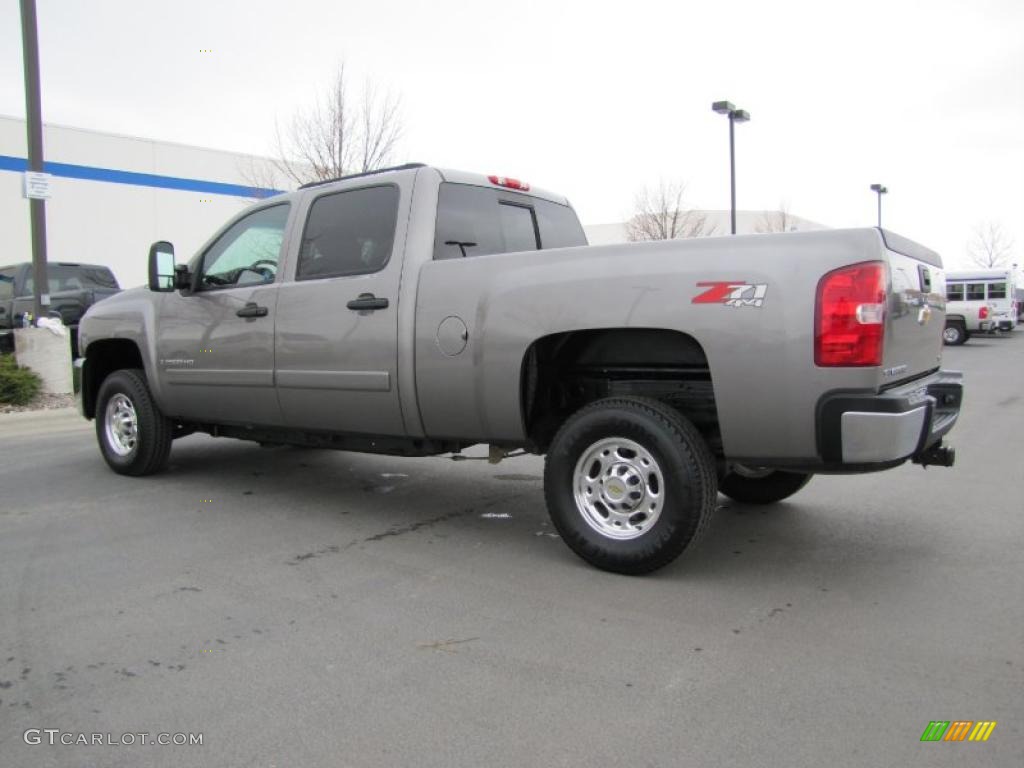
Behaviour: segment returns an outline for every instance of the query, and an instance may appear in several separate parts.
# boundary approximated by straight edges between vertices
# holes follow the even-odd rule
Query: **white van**
[[[1017,289],[1012,268],[991,268],[962,271],[951,271],[946,274],[946,291],[947,301],[944,340],[946,344],[954,345],[963,344],[972,333],[1014,330],[1018,322]]]

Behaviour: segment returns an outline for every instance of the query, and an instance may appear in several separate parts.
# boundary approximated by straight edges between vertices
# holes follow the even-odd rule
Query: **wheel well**
[[[86,352],[86,359],[82,379],[82,402],[84,414],[88,418],[94,418],[98,391],[105,378],[114,371],[127,368],[144,369],[140,351],[134,342],[123,339],[98,340],[90,344]]]
[[[521,405],[525,430],[534,447],[545,452],[556,431],[569,415],[588,403],[604,397],[636,395],[655,398],[666,403],[686,416],[701,432],[716,455],[721,455],[721,442],[711,376],[705,352],[697,340],[681,332],[659,329],[597,329],[561,333],[541,338],[530,346],[524,357],[521,379]]]

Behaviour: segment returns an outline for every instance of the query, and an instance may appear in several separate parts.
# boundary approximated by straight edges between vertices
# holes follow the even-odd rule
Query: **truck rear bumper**
[[[826,395],[820,402],[818,412],[818,446],[820,457],[825,464],[869,468],[873,465],[889,465],[909,459],[920,459],[926,463],[936,463],[926,459],[926,454],[937,446],[954,425],[958,417],[962,400],[962,374],[954,371],[938,371],[928,377],[878,393],[843,392]]]

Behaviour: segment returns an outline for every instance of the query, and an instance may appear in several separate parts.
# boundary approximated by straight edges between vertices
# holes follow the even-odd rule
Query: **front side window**
[[[372,273],[381,270],[389,261],[393,247],[399,200],[399,189],[392,184],[323,195],[312,203],[303,234],[296,276],[297,280],[347,276]]]
[[[947,284],[947,301],[963,301],[965,296],[963,284]]]
[[[985,283],[968,283],[966,287],[966,297],[968,301],[981,301],[985,300]]]
[[[199,286],[201,290],[249,286],[272,283],[275,279],[283,245],[284,233],[290,207],[287,203],[258,210],[237,221],[207,250],[203,258],[203,267]]]
[[[1006,283],[992,283],[988,285],[988,299],[1005,299],[1007,295]]]

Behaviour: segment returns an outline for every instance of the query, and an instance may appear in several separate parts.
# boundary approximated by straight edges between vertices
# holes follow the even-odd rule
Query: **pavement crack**
[[[381,533],[365,538],[363,542],[373,542],[380,541],[386,538],[398,536],[413,532],[426,527],[430,527],[440,523],[470,514],[475,510],[470,509],[446,513],[433,518],[419,521],[402,526],[395,526]]]
[[[451,646],[472,642],[481,639],[478,637],[472,637],[461,639],[450,639],[439,641],[418,644],[417,648],[428,650],[436,650],[451,653],[457,653],[456,649]]]

